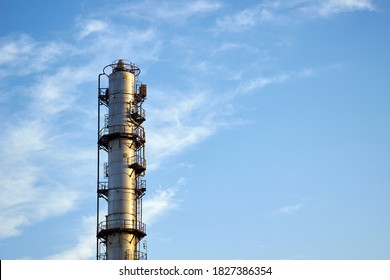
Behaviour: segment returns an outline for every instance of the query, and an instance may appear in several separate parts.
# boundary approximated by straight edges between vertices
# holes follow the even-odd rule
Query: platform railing
[[[145,137],[145,133],[144,129],[140,126],[120,125],[116,125],[114,126],[106,127],[102,128],[99,132],[99,139],[110,134],[118,134],[116,133],[129,134],[138,137],[138,139],[144,141]]]
[[[147,260],[147,254],[141,251],[136,251],[132,250],[128,249],[130,250],[126,250],[126,259],[129,260]]]
[[[134,156],[127,158],[127,163],[129,167],[139,170],[137,169],[146,169],[146,160],[143,156],[139,155],[134,155]]]
[[[127,219],[113,219],[115,220],[110,220],[101,222],[99,225],[99,231],[107,230],[112,229],[130,229],[137,230],[142,232],[146,232],[146,225],[140,221]]]

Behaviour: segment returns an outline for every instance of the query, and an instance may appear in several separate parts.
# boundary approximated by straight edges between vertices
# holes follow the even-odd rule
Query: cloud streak
[[[222,8],[222,4],[218,1],[211,1],[200,0],[196,1],[178,1],[174,2],[168,1],[160,1],[157,6],[154,1],[144,1],[137,4],[132,3],[128,5],[121,5],[121,8],[118,12],[117,10],[112,14],[119,14],[136,18],[140,18],[146,21],[149,21],[163,23],[182,23],[194,17],[199,17],[216,11]]]
[[[284,83],[288,81],[293,80],[309,78],[315,76],[315,70],[309,68],[305,68],[299,71],[293,72],[289,72],[278,74],[271,76],[260,75],[259,77],[248,80],[241,84],[238,90],[239,94],[252,92],[257,91],[267,86],[279,84]]]
[[[280,24],[282,25],[305,21],[313,19],[327,17],[341,13],[357,11],[374,11],[375,7],[371,0],[318,0],[320,1],[302,0],[291,1],[283,0],[277,1],[264,1],[254,7],[248,8],[236,13],[218,18],[216,22],[216,26],[218,30],[223,31],[241,32],[255,27],[261,24]]]
[[[80,23],[79,24],[80,30],[78,38],[81,39],[83,39],[88,36],[95,33],[100,33],[107,30],[108,26],[108,23],[101,20],[91,19],[92,20],[87,20]]]
[[[56,63],[58,63],[59,57],[66,53],[70,54],[75,50],[69,45],[59,41],[44,41],[40,42],[25,34],[19,34],[1,38],[0,39],[0,79],[11,75],[22,76],[39,73],[48,69]]]
[[[330,0],[322,2],[319,6],[318,14],[322,16],[330,16],[336,14],[345,12],[360,11],[371,11],[375,10],[375,8],[371,0]],[[313,10],[318,7],[313,7],[312,10]]]
[[[298,203],[298,204],[291,205],[283,207],[278,209],[278,212],[286,214],[292,214],[303,208],[303,204],[302,203]]]
[[[208,107],[209,109],[207,94],[199,92],[195,94],[187,94],[180,98],[173,100],[161,92],[160,99],[166,100],[166,102],[158,102],[160,106],[151,108],[149,120],[152,126],[149,130],[150,132],[148,137],[150,140],[148,147],[151,157],[149,168],[153,170],[159,167],[164,160],[185,150],[189,147],[199,142],[213,134],[215,130],[215,125],[209,118]],[[161,104],[167,104],[162,107]]]

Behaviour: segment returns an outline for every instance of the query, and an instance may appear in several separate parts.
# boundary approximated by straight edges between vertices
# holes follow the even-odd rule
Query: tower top
[[[114,70],[117,71],[125,71],[125,60],[123,59],[119,59],[116,66]]]
[[[129,72],[137,76],[141,73],[140,68],[135,64],[131,62],[124,59],[119,59],[112,62],[112,63],[103,68],[103,73],[108,76],[109,75],[112,73],[106,73],[107,68],[111,68],[111,72],[124,71]]]

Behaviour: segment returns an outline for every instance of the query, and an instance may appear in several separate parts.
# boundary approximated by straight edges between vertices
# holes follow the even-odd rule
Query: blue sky
[[[0,139],[0,259],[95,259],[97,95],[97,75],[114,60],[124,58],[139,65],[141,70],[140,80],[148,85],[147,118],[145,125],[147,136],[147,191],[144,202],[144,217],[147,225],[148,259],[390,259],[390,133],[389,38],[390,6],[387,1],[364,0],[190,1],[99,1],[93,0],[49,1],[3,0],[0,4],[0,117],[2,124]]]

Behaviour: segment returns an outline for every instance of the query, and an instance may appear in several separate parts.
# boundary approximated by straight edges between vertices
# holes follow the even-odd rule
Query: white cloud
[[[46,118],[49,116],[58,114],[73,107],[76,99],[77,89],[81,84],[94,81],[96,79],[96,75],[92,75],[90,66],[84,65],[83,67],[71,68],[66,66],[56,69],[57,71],[48,75],[44,75],[39,78],[35,85],[31,87],[30,92],[34,97],[31,106],[31,110],[37,112],[39,116]]]
[[[298,77],[301,78],[306,78],[313,77],[315,75],[315,71],[313,69],[309,68],[306,68],[304,69],[298,73]]]
[[[180,191],[180,187],[184,186],[186,183],[186,178],[180,177],[174,186],[166,188],[161,187],[151,194],[149,194],[143,202],[143,222],[145,222],[147,226],[153,225],[161,216],[165,215],[168,211],[176,209],[179,207],[179,201],[177,198],[178,192]]]
[[[2,64],[9,63],[14,62],[12,63],[17,63],[20,57],[24,55],[31,55],[32,51],[36,48],[36,43],[28,35],[22,34],[16,38],[6,38],[2,40],[0,47],[0,65]]]
[[[256,50],[251,49],[249,46],[241,43],[237,43],[225,42],[223,43],[222,43],[220,47],[219,47],[213,51],[213,55],[217,54],[221,52],[232,50],[243,49],[241,50],[252,51],[252,52]]]
[[[349,12],[357,10],[362,10],[373,11],[374,9],[374,5],[373,5],[371,0],[326,0],[328,1],[323,1],[319,8],[318,12],[320,15],[327,16],[344,12]]]
[[[29,118],[31,119],[27,119],[17,120],[16,118],[17,127],[14,127],[14,124],[9,124],[5,127],[3,137],[0,141],[5,146],[7,146],[7,149],[3,151],[3,157],[9,158],[13,158],[18,159],[18,163],[23,162],[31,155],[36,155],[48,147],[47,139],[48,137],[45,124],[39,120]],[[15,161],[11,161],[12,164]]]
[[[249,8],[237,13],[232,15],[228,15],[221,18],[218,18],[216,23],[219,30],[224,30],[235,31],[239,32],[255,26],[261,22],[271,21],[275,19],[273,12],[272,12],[262,5],[253,8]]]
[[[149,110],[149,119],[153,127],[149,129],[148,138],[148,149],[150,156],[149,162],[153,162],[147,167],[153,170],[159,166],[162,161],[168,157],[175,155],[179,153],[209,136],[215,131],[215,124],[208,119],[213,115],[208,111],[209,105],[208,100],[205,93],[199,92],[195,94],[186,95],[182,98],[177,98],[173,100],[168,96],[161,95],[159,97],[170,101],[168,102],[159,102],[159,106],[153,107]],[[167,104],[163,108],[161,104]]]
[[[0,238],[8,237],[21,234],[21,228],[67,212],[72,210],[76,203],[80,199],[80,195],[75,191],[69,190],[57,182],[51,180],[47,183],[37,177],[42,174],[42,170],[36,169],[24,163],[17,166],[13,165],[8,168],[0,172],[2,178],[1,181],[2,187],[0,193],[0,221],[2,226],[0,229]]]
[[[97,36],[92,39],[92,43],[88,42],[87,46],[83,46],[83,53],[85,57],[89,57],[90,64],[95,65],[99,65],[99,68],[95,70],[100,72],[102,68],[116,59],[125,58],[140,65],[146,61],[155,61],[159,59],[159,54],[162,43],[159,33],[153,28],[146,28],[136,29],[129,25],[111,24],[109,29],[105,32],[104,36]],[[90,73],[96,74],[98,72],[90,71]],[[134,59],[136,55],[136,62]]]
[[[80,183],[76,183],[78,176],[72,172],[70,177],[55,169],[57,165],[76,164],[83,161],[76,162],[73,157],[68,161],[61,156],[61,152],[70,153],[66,149],[59,152],[59,146],[53,146],[49,135],[50,125],[46,126],[36,118],[20,122],[15,122],[16,127],[9,126],[4,131],[0,143],[2,147],[8,147],[1,151],[0,160],[0,194],[0,219],[2,226],[0,230],[0,238],[21,234],[23,227],[40,222],[48,218],[64,214],[72,210],[84,195],[76,189]]]
[[[141,18],[146,21],[158,22],[160,24],[168,22],[169,23],[180,23],[194,17],[198,17],[219,10],[223,5],[218,1],[211,1],[199,0],[197,1],[159,1],[157,5],[155,1],[141,1],[137,3],[132,3],[128,5],[121,5],[120,9],[111,9],[112,16],[119,15],[134,18]]]
[[[178,190],[177,187],[173,187],[165,189],[159,189],[153,194],[143,201],[143,221],[149,226],[156,222],[157,219],[166,214],[167,211],[172,210],[178,207],[177,203],[175,201],[175,196]]]
[[[200,13],[198,12],[204,13],[211,12],[220,9],[222,5],[218,2],[212,1],[199,0],[189,4],[188,8],[187,9],[189,14]]]
[[[108,26],[108,23],[105,22],[100,20],[93,19],[91,20],[84,21],[79,24],[80,29],[82,29],[79,32],[79,38],[82,39],[94,33],[96,33],[101,32],[106,30]]]
[[[47,259],[58,260],[74,260],[93,259],[96,254],[96,216],[87,216],[82,218],[82,222],[78,229],[77,236],[78,234],[77,242],[75,246],[62,252],[47,257]]]
[[[20,69],[28,69],[22,75],[31,73],[35,67],[28,64],[24,67],[20,67],[20,62],[25,62],[27,58],[32,57],[32,63],[50,61],[41,68],[41,73],[32,84],[27,85],[18,92],[14,91],[8,96],[10,104],[16,99],[24,106],[4,117],[10,120],[3,127],[0,142],[1,146],[7,148],[0,150],[0,184],[4,187],[0,188],[0,219],[2,226],[0,230],[0,238],[21,234],[23,227],[35,224],[51,217],[62,215],[72,210],[83,197],[83,189],[79,188],[82,183],[78,180],[81,176],[89,178],[90,169],[85,163],[95,157],[95,150],[86,149],[79,144],[71,144],[77,136],[76,130],[82,125],[72,115],[78,107],[74,105],[77,89],[81,84],[96,78],[88,73],[87,66],[71,70],[53,58],[59,52],[63,51],[62,45],[51,42],[44,43],[35,41],[29,37],[22,35],[16,37],[16,44],[21,44],[21,50],[10,50],[15,47],[12,42],[5,42],[9,53],[3,57],[3,62],[11,65],[10,69],[17,68],[13,63],[19,64]],[[63,132],[63,127],[71,123],[74,125],[67,128],[68,135]],[[65,122],[62,115],[65,111],[68,115]],[[57,66],[52,68],[48,67],[49,63]],[[18,71],[12,74],[19,75]],[[43,46],[43,50],[37,49]]]
[[[291,214],[301,209],[302,209],[303,205],[302,203],[298,203],[298,204],[286,206],[279,209],[278,210],[279,212],[287,214]]]
[[[65,43],[58,41],[39,42],[24,33],[3,38],[0,38],[0,78],[12,75],[15,76],[22,76],[40,72],[48,69],[61,60],[61,56],[65,53],[71,54],[74,50],[72,47]]]
[[[261,76],[255,79],[251,80],[244,84],[241,88],[241,92],[245,93],[250,91],[257,90],[269,85],[274,84],[278,84],[286,81],[290,79],[292,77],[288,74],[278,74],[280,75],[271,76],[265,77],[267,76]]]
[[[286,0],[281,0],[277,1],[265,1],[255,6],[248,8],[236,13],[218,18],[216,22],[217,29],[221,31],[227,31],[240,32],[257,26],[262,23],[290,24],[294,22],[300,22],[332,15],[345,12],[362,11],[373,11],[375,8],[371,0],[320,0],[316,1],[308,0],[298,0],[294,1]]]
[[[303,79],[310,78],[315,76],[315,70],[311,68],[305,68],[299,71],[298,71],[279,74],[271,76],[260,76],[251,80],[249,80],[242,84],[239,88],[238,93],[245,93],[258,90],[264,87],[275,84],[280,84],[292,80]]]

